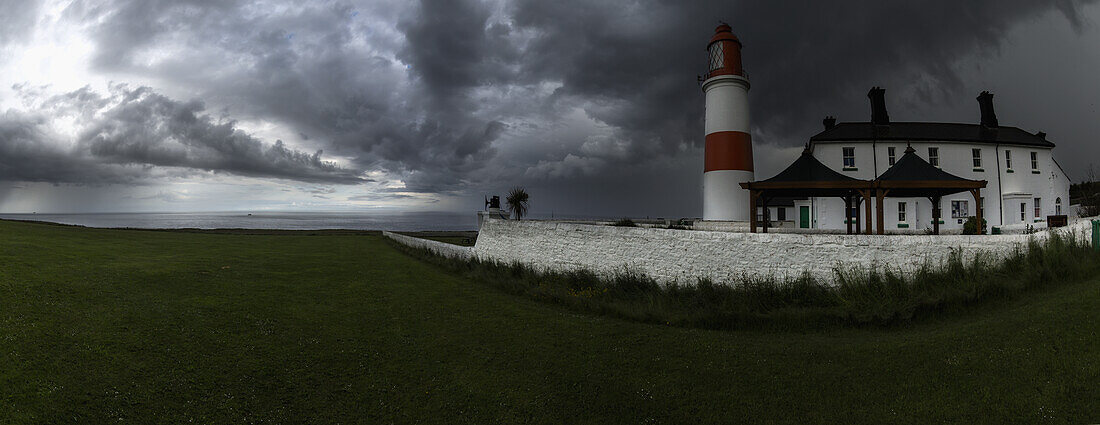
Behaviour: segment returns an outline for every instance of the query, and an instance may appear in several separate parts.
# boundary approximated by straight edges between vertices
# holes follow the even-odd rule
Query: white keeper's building
[[[809,147],[813,156],[823,164],[844,175],[863,180],[872,180],[891,167],[910,145],[921,158],[949,173],[962,178],[988,181],[979,206],[966,191],[941,198],[941,230],[960,232],[966,218],[976,214],[976,208],[984,208],[983,215],[989,226],[1045,226],[1047,216],[1071,214],[1069,203],[1069,179],[1053,156],[1054,143],[1047,141],[1044,132],[1031,133],[1016,127],[1000,126],[994,112],[991,94],[984,92],[977,97],[982,114],[981,123],[889,122],[884,99],[871,96],[872,121],[838,123],[831,117],[824,120],[824,130],[810,138]],[[837,198],[808,198],[769,208],[772,220],[779,220],[782,227],[812,228],[842,230],[846,227],[844,202]],[[932,204],[928,198],[888,198],[884,205],[885,231],[895,233],[923,233],[932,227]],[[859,221],[868,224],[874,216],[866,217],[864,207],[858,207],[851,214],[860,214]]]

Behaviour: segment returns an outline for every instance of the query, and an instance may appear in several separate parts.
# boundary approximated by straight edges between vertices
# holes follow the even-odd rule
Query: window
[[[1030,153],[1031,159],[1031,167],[1033,171],[1037,171],[1038,169],[1038,165],[1037,152],[1032,152]]]
[[[778,208],[777,209],[777,220],[780,221],[786,221],[786,208],[780,207]]]
[[[1012,164],[1011,151],[1007,150],[1005,152],[1006,169],[1011,170],[1012,168]]]
[[[972,149],[973,163],[973,167],[976,169],[981,169],[982,167],[981,149],[975,148]]]
[[[969,217],[968,201],[959,200],[951,201],[952,218],[958,219],[959,218],[965,218]]]
[[[1041,215],[1041,198],[1034,198],[1034,217],[1039,218]]]
[[[891,166],[895,165],[896,159],[896,151],[895,147],[888,147],[888,164]]]
[[[1060,197],[1057,197],[1055,203],[1055,215],[1062,215],[1062,202]]]
[[[899,202],[898,205],[898,221],[901,222],[905,222],[906,220],[906,203],[904,202]]]
[[[979,206],[978,206],[981,212],[981,214],[984,218],[986,215],[985,216],[984,205],[984,197],[979,197]]]
[[[855,169],[855,160],[854,147],[842,147],[843,155],[843,167],[846,169]]]
[[[858,219],[859,215],[859,210],[858,206],[854,206],[849,209],[848,214],[848,219],[853,222]]]
[[[934,166],[939,167],[938,154],[938,147],[928,147],[928,162]]]
[[[715,42],[710,47],[710,66],[709,70],[712,71],[723,67],[723,59],[722,42]]]
[[[1026,219],[1026,203],[1021,202],[1020,205],[1020,220],[1023,221]]]

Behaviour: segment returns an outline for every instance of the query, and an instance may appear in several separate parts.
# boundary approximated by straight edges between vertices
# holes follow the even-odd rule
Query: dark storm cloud
[[[750,98],[755,143],[772,149],[796,146],[818,131],[821,117],[829,113],[847,121],[867,120],[866,91],[872,84],[888,87],[894,119],[976,95],[961,92],[963,79],[955,64],[964,59],[995,55],[1008,30],[1048,12],[1060,14],[1075,30],[1089,26],[1079,8],[1096,0],[1007,0],[904,2],[859,1],[837,2],[721,2],[561,0],[478,1],[466,0],[286,2],[129,0],[77,1],[64,10],[66,22],[88,34],[96,45],[91,69],[123,82],[135,77],[165,93],[167,87],[203,102],[179,102],[151,91],[127,90],[134,98],[100,107],[93,98],[68,102],[89,109],[98,122],[81,133],[81,154],[101,162],[179,167],[313,181],[354,181],[354,174],[282,144],[265,145],[226,122],[204,115],[204,105],[223,109],[228,117],[279,124],[298,144],[353,159],[353,169],[380,172],[386,182],[403,181],[405,192],[479,193],[518,184],[536,185],[559,194],[588,193],[594,199],[646,198],[653,186],[685,188],[666,198],[682,205],[698,205],[698,156],[702,141],[703,98],[694,77],[705,67],[705,44],[719,20],[727,20],[745,44],[744,59],[753,86]]]
[[[0,181],[22,181],[64,183],[132,182],[142,175],[139,169],[104,167],[94,162],[73,154],[67,150],[53,146],[47,141],[50,137],[44,127],[47,118],[13,111],[0,114]]]
[[[134,89],[116,87],[112,97],[118,99],[117,104],[101,112],[95,123],[86,127],[78,137],[80,149],[85,149],[93,156],[110,162],[124,164],[143,164],[224,172],[254,177],[276,177],[300,181],[354,183],[362,181],[354,171],[342,169],[334,164],[321,159],[322,150],[311,154],[287,148],[280,139],[270,146],[237,129],[235,121],[217,121],[203,113],[205,106],[199,101],[179,102],[158,94],[145,87]]]
[[[909,2],[855,1],[841,2],[740,2],[717,6],[712,2],[675,2],[641,1],[628,4],[586,1],[556,1],[520,0],[514,9],[516,24],[539,29],[539,35],[525,53],[524,71],[546,78],[563,80],[562,94],[611,103],[612,107],[588,109],[597,118],[643,140],[646,135],[660,138],[667,149],[681,142],[700,143],[702,101],[693,77],[704,71],[704,46],[718,20],[728,20],[745,44],[744,61],[753,85],[751,100],[754,123],[762,133],[783,138],[761,142],[802,142],[815,132],[824,113],[841,113],[844,120],[867,120],[862,94],[874,83],[902,90],[913,81],[929,81],[915,90],[930,104],[946,96],[958,96],[959,79],[950,66],[963,55],[990,53],[1012,25],[1051,9],[1059,10],[1076,26],[1081,26],[1078,5],[1092,1],[955,1]]]
[[[364,181],[355,171],[341,168],[321,158],[321,150],[311,154],[288,148],[281,140],[269,145],[237,129],[234,121],[217,120],[204,113],[204,105],[200,101],[178,102],[144,87],[132,89],[124,85],[115,85],[109,98],[102,96],[87,88],[51,97],[37,103],[38,109],[30,114],[9,111],[0,118],[0,179],[14,181],[37,181],[71,183],[113,183],[138,181],[154,167],[164,167],[311,182],[350,184]],[[70,149],[66,147],[62,136],[50,133],[47,123],[58,116],[72,117],[80,131]],[[22,93],[33,102],[35,91],[27,88]]]
[[[404,2],[355,4],[325,2],[269,7],[243,2],[160,2],[118,1],[76,3],[67,11],[69,17],[87,26],[98,42],[94,64],[99,71],[155,77],[200,93],[203,99],[231,106],[235,114],[288,124],[303,139],[356,159],[359,166],[418,176],[419,191],[446,191],[458,187],[454,178],[478,167],[495,153],[489,144],[502,133],[503,123],[477,116],[470,90],[500,80],[484,62],[489,56],[502,63],[507,34],[495,26],[484,27],[490,12],[477,2],[449,2],[408,9]],[[440,49],[467,57],[444,65]],[[159,60],[147,60],[159,52]]]

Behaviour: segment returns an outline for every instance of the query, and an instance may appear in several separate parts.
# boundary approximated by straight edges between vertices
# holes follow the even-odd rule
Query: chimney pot
[[[995,128],[999,126],[999,123],[994,110],[993,101],[993,95],[987,91],[982,91],[977,98],[980,107],[981,117],[981,125],[985,127]]]
[[[876,87],[871,88],[867,95],[871,104],[871,122],[876,125],[889,125],[890,122],[885,103],[885,89],[876,86]]]
[[[1037,133],[1036,132],[1036,136],[1043,140],[1046,140],[1046,133],[1041,131]]]
[[[836,124],[836,118],[832,116],[827,116],[823,119],[823,123],[825,130],[828,130],[834,128]]]

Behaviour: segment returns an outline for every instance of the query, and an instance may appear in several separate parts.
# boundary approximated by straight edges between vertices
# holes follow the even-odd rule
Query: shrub
[[[963,234],[968,235],[974,235],[979,234],[977,227],[977,217],[971,216],[964,222],[963,229]],[[981,222],[981,234],[987,234],[987,221],[983,218]]]
[[[630,219],[628,218],[623,218],[611,224],[614,226],[623,227],[638,227],[637,224]]]

